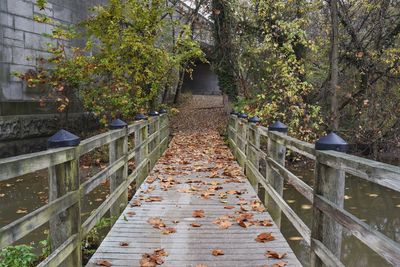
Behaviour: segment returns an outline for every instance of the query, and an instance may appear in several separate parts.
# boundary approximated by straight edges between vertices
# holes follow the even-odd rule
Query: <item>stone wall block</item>
[[[20,137],[20,132],[21,134],[20,127],[20,122],[18,118],[7,118],[6,120],[2,120],[0,117],[0,140],[17,139]]]
[[[32,18],[33,16],[33,3],[20,0],[7,0],[7,8],[9,13],[25,17]],[[1,0],[3,1],[5,0]]]
[[[14,17],[11,15],[4,12],[0,12],[0,25],[8,27],[10,27],[10,28],[14,26]]]

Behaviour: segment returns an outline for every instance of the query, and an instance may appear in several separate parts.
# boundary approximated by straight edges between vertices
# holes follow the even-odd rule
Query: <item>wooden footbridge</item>
[[[41,226],[49,222],[52,253],[38,266],[81,266],[81,241],[103,216],[110,212],[112,216],[119,216],[113,227],[89,262],[87,266],[295,266],[302,266],[280,232],[280,218],[283,212],[311,248],[311,265],[344,266],[340,261],[342,229],[345,228],[393,266],[400,266],[400,245],[343,209],[345,178],[345,172],[400,192],[400,168],[334,151],[319,151],[312,145],[287,136],[283,125],[268,129],[231,114],[229,121],[229,143],[233,156],[217,133],[178,134],[170,140],[167,115],[163,114],[125,126],[119,122],[115,123],[115,129],[80,142],[77,146],[56,148],[36,153],[0,160],[0,182],[45,168],[49,168],[49,203],[0,229],[0,249],[11,245]],[[313,189],[285,168],[286,148],[316,161],[315,184]],[[108,144],[110,161],[107,167],[86,181],[80,181],[79,168],[79,157]],[[282,198],[284,180],[290,184],[313,204],[313,219],[311,227],[307,226]],[[83,197],[109,178],[111,194],[85,221],[81,223],[81,202]],[[139,188],[128,204],[128,186],[134,183]]]

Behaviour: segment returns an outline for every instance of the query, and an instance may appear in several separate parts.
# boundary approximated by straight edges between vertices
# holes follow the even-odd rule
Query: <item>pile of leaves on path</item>
[[[184,132],[199,133],[211,131],[215,131],[222,133],[226,131],[228,118],[227,113],[224,109],[223,99],[222,96],[206,96],[194,95],[190,100],[184,103],[178,108],[179,112],[172,117],[171,121],[171,125],[173,133]]]

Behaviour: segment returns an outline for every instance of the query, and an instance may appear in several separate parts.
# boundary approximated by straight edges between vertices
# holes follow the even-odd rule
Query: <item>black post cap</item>
[[[275,131],[283,133],[287,133],[288,131],[288,127],[286,125],[279,121],[277,121],[268,127],[269,131]]]
[[[48,139],[47,144],[48,142],[48,148],[52,148],[69,147],[78,146],[80,143],[80,138],[77,136],[63,129],[62,129]]]
[[[250,118],[249,117],[248,122],[253,123],[260,123],[261,121],[261,120],[258,116],[254,116]]]
[[[167,110],[165,109],[160,109],[159,112],[159,114],[166,114],[167,112]]]
[[[332,150],[346,153],[348,151],[349,147],[348,143],[335,133],[331,131],[331,133],[327,135],[322,137],[316,142],[315,147],[316,150]]]
[[[154,110],[151,111],[147,114],[152,117],[159,116],[159,112],[158,112]]]
[[[241,111],[238,115],[239,118],[243,118],[244,119],[248,118],[248,115],[242,112]]]
[[[239,113],[233,110],[233,111],[230,112],[231,115],[238,115]]]
[[[119,119],[116,119],[112,121],[109,125],[109,129],[113,130],[116,129],[121,129],[127,126],[127,125],[128,124],[123,121]]]
[[[134,118],[135,121],[143,120],[147,120],[147,118],[144,114],[138,113],[140,114],[137,114]]]

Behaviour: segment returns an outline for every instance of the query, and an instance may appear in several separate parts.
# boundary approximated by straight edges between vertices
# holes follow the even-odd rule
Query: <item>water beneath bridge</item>
[[[400,195],[393,191],[354,177],[347,177],[346,183],[345,209],[394,240],[400,243]],[[47,202],[48,190],[47,170],[35,173],[0,183],[0,227],[5,225],[42,206]],[[210,126],[224,123],[223,112],[218,107],[222,102],[222,97],[210,96],[212,98],[194,96],[195,105],[188,105],[182,109],[191,110],[197,117],[193,119],[181,119],[187,115],[183,114],[180,121],[186,121],[188,128],[191,124],[200,123]],[[344,233],[343,253],[342,258],[344,263],[348,266],[368,267],[373,266],[386,266],[387,263],[355,238],[348,233]],[[289,185],[285,185],[284,198],[299,216],[309,225],[312,211],[310,203]],[[309,255],[304,242],[300,236],[284,217],[282,224],[282,233],[287,240],[301,262],[307,266]],[[84,201],[83,206],[86,216],[103,201],[109,193],[108,186],[101,186]],[[313,179],[313,169],[308,165],[301,165],[291,166],[291,170],[308,184],[312,185]],[[22,239],[19,243],[33,242],[36,247],[38,242],[46,238],[46,224],[32,235]],[[101,166],[93,167],[82,165],[81,170],[85,175],[90,176],[98,171]],[[217,109],[202,109],[204,103],[215,103]],[[197,77],[205,77],[209,72],[204,68]],[[218,114],[216,121],[212,121],[214,111]],[[193,127],[194,130],[200,131],[200,128]],[[399,161],[391,164],[400,165]],[[209,91],[214,92],[214,89]]]

